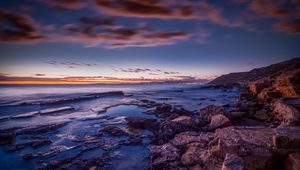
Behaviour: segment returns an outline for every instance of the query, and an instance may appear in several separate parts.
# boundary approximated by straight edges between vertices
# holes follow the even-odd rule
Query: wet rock
[[[243,170],[245,169],[244,164],[244,162],[242,158],[234,154],[226,154],[225,158],[223,163],[222,170]]]
[[[181,116],[179,117],[178,117],[172,120],[172,122],[178,123],[186,126],[191,126],[191,128],[194,124],[192,118],[188,116]]]
[[[156,136],[157,140],[156,138],[157,143],[162,144],[167,142],[171,139],[177,134],[183,132],[192,130],[192,129],[186,126],[170,121],[165,121],[161,123],[160,126],[159,130]]]
[[[274,130],[273,139],[273,143],[276,148],[282,149],[286,149],[292,151],[300,151],[300,127],[298,126],[296,127],[281,127],[277,128]]]
[[[176,162],[180,159],[179,150],[171,144],[167,143],[166,144],[157,146],[151,146],[150,148],[151,154],[152,168],[157,169],[170,168],[173,166],[177,167],[175,166],[179,163]]]
[[[52,141],[47,139],[36,139],[34,140],[22,143],[19,143],[17,144],[12,148],[6,151],[10,152],[13,152],[24,149],[26,147],[38,148],[43,146],[52,144]]]
[[[225,116],[222,114],[218,114],[213,116],[212,115],[211,121],[208,128],[210,129],[208,130],[214,130],[218,128],[222,128],[228,126],[232,125],[231,124],[230,120]]]
[[[40,111],[39,110],[39,114],[43,115],[48,114],[60,112],[72,110],[75,108],[67,106],[66,107],[54,108],[45,109]]]
[[[0,132],[0,145],[7,145],[13,143],[15,139],[15,133],[13,132]]]
[[[196,164],[201,163],[200,154],[200,153],[203,149],[203,144],[196,142],[192,143],[187,146],[187,148],[186,152],[182,155],[181,159],[181,163],[184,165],[192,165]]]
[[[200,110],[200,118],[201,116],[202,120],[208,121],[206,122],[210,122],[211,119],[213,115],[221,114],[225,114],[225,110],[224,107],[212,105],[210,105]]]
[[[204,144],[202,145],[206,145],[214,138],[214,134],[209,132],[206,133],[204,132],[199,133],[191,131],[187,131],[189,132],[184,132],[177,134],[171,142],[174,146],[183,146],[193,142],[198,142]]]
[[[272,151],[272,141],[273,131],[271,128],[255,126],[256,127],[249,127],[245,126],[239,127],[235,126],[235,127],[231,126],[226,128],[216,130],[214,140],[210,143],[211,147],[210,152],[219,157],[225,157],[227,153],[235,154],[243,158],[245,165],[248,169],[270,169],[275,168],[277,164],[276,157]]]
[[[172,110],[172,106],[167,104],[164,104],[160,106],[157,106],[154,112],[156,114],[168,113],[169,112]]]
[[[133,128],[140,129],[147,129],[157,131],[159,128],[159,124],[156,119],[149,119],[138,117],[126,117],[125,120],[126,120],[128,125]]]
[[[27,154],[25,154],[22,156],[24,160],[30,160],[34,158],[33,154],[29,153]]]
[[[105,133],[112,136],[121,136],[128,135],[128,134],[118,127],[114,126],[107,126],[103,128],[99,131],[101,134]]]
[[[291,125],[292,124],[298,124],[300,120],[300,114],[298,110],[292,106],[285,103],[281,100],[278,100],[278,101],[274,103],[274,111],[277,115],[278,118]]]
[[[130,136],[128,140],[127,145],[137,145],[141,143],[142,143],[142,138],[141,137],[132,135],[133,136]]]
[[[47,125],[37,126],[21,129],[21,130],[16,133],[18,134],[37,134],[44,133],[48,132],[55,131],[64,126],[68,123],[66,121],[65,123],[55,124]]]
[[[289,154],[285,165],[285,170],[299,170],[300,168],[300,154],[299,152],[297,153],[293,153]]]

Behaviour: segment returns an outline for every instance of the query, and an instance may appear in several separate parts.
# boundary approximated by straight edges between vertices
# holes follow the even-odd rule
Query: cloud
[[[98,64],[92,63],[81,63],[71,62],[67,62],[51,61],[47,61],[44,63],[56,66],[61,66],[69,68],[73,69],[71,68],[82,67],[93,67],[98,66]]]
[[[189,34],[185,32],[159,32],[151,30],[148,25],[142,24],[144,25],[138,24],[134,27],[124,27],[116,23],[115,18],[95,17],[81,17],[78,24],[68,24],[63,26],[62,30],[66,31],[65,35],[58,36],[57,40],[70,42],[77,43],[83,43],[87,47],[91,47],[102,46],[108,48],[114,48],[137,47],[150,47],[162,45],[168,45],[176,43],[176,42],[185,40],[189,38]]]
[[[30,16],[23,14],[17,14],[10,12],[2,10],[0,10],[0,41],[5,42],[11,43],[30,42],[28,43],[38,42],[44,40],[46,40],[50,37],[40,34],[37,29],[38,25]]]
[[[120,69],[113,68],[112,70],[116,71],[117,72],[133,73],[148,73],[150,75],[157,75],[164,74],[166,75],[179,74],[179,72],[169,71],[163,71],[159,69],[155,69],[143,68],[118,68]]]
[[[283,31],[288,33],[289,34],[298,34],[299,36],[300,32],[300,18],[298,19],[297,19],[289,21],[285,21],[279,22],[274,25],[274,28],[280,31]]]
[[[35,76],[40,77],[46,76],[46,74],[42,74],[38,73],[39,74],[35,74]]]
[[[48,6],[60,9],[71,10],[76,10],[81,9],[87,6],[86,2],[83,0],[39,0],[42,2],[48,5]]]
[[[241,27],[247,29],[248,25],[244,23],[240,20],[230,20],[224,17],[222,9],[215,6],[204,1],[192,1],[186,0],[178,1],[160,0],[162,1],[152,0],[141,1],[137,0],[113,0],[115,1],[107,0],[93,0],[94,3],[99,11],[100,12],[107,15],[126,17],[150,18],[163,19],[167,19],[192,20],[190,19],[199,20],[207,20],[213,23],[224,26],[231,27]]]
[[[291,12],[285,9],[284,6],[284,1],[276,0],[254,0],[250,5],[250,9],[254,10],[254,11],[262,16],[267,17],[271,17],[278,18],[287,17],[291,15]]]

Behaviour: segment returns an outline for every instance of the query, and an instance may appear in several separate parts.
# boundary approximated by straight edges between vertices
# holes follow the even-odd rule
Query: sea
[[[126,123],[126,117],[139,117],[153,119],[160,119],[157,115],[149,114],[154,108],[140,106],[141,101],[150,101],[154,103],[168,104],[175,108],[181,108],[198,114],[199,110],[209,105],[235,105],[238,100],[239,90],[234,88],[228,89],[214,87],[204,84],[155,84],[103,85],[98,84],[94,85],[0,85],[0,131],[12,131],[17,134],[13,143],[9,145],[0,146],[0,169],[36,169],[48,167],[52,163],[61,161],[67,158],[75,158],[87,162],[91,160],[105,160],[101,169],[143,169],[149,165],[149,153],[150,139],[154,134],[146,130],[133,130],[128,127]],[[116,126],[131,135],[140,136],[142,140],[141,144],[131,146],[119,144],[128,140],[128,136],[123,137],[107,136],[96,137],[100,129],[109,126]],[[53,125],[63,125],[54,131],[49,131],[37,133],[20,133],[25,130],[43,127]],[[27,144],[36,139],[43,139],[50,140],[51,144],[40,146],[42,147],[33,147]],[[32,154],[33,158],[29,160],[22,158],[27,154]],[[75,163],[71,168],[72,169],[79,169]],[[103,145],[96,145],[100,143]]]

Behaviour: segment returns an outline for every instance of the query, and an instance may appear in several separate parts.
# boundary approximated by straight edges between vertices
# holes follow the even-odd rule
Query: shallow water
[[[191,111],[196,111],[208,105],[213,104],[221,105],[228,104],[233,105],[237,100],[238,92],[236,89],[226,90],[215,88],[202,88],[198,85],[129,85],[107,86],[108,85],[68,86],[0,86],[0,118],[0,129],[16,129],[17,133],[23,129],[38,128],[42,126],[62,124],[59,128],[49,131],[36,133],[18,134],[16,139],[12,145],[4,146],[0,146],[0,169],[32,169],[46,166],[54,161],[60,161],[66,158],[77,158],[80,165],[80,161],[103,160],[103,169],[142,169],[149,164],[149,151],[148,147],[150,138],[153,134],[149,131],[128,128],[125,117],[140,117],[150,119],[157,119],[157,116],[148,113],[149,109],[155,109],[141,106],[141,100],[149,100],[158,103],[166,103],[179,108],[184,108]],[[41,104],[40,101],[49,101],[53,100],[77,97],[87,94],[111,91],[118,91],[123,90],[126,96],[109,96],[64,102],[55,104]],[[34,139],[43,139],[52,141],[52,143],[41,147],[35,148],[28,146],[14,152],[6,152],[15,147],[16,144],[20,144],[32,141]],[[99,136],[99,129],[112,125],[118,127],[129,134],[126,136],[112,136],[106,134]],[[135,145],[124,145],[130,136],[138,136],[142,138],[142,142]],[[67,107],[73,109],[41,114],[45,109],[60,109]],[[22,155],[30,153],[34,155],[34,159],[30,160],[23,160]],[[78,164],[73,164],[72,168],[77,169]],[[30,117],[25,117],[33,113],[37,113]]]

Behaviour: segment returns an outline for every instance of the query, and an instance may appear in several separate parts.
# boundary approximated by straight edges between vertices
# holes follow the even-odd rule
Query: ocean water
[[[23,134],[17,135],[16,139],[12,145],[0,146],[0,169],[31,169],[45,166],[54,161],[58,161],[72,156],[85,161],[96,159],[104,160],[104,155],[109,155],[109,158],[105,160],[105,164],[102,169],[142,169],[149,164],[149,151],[148,147],[150,139],[153,134],[149,131],[132,129],[128,128],[125,119],[128,117],[139,117],[153,119],[159,119],[156,115],[147,113],[156,107],[143,107],[138,104],[143,100],[152,101],[156,103],[166,103],[178,108],[183,108],[190,111],[197,112],[202,108],[208,105],[224,105],[226,104],[233,105],[237,102],[239,93],[238,89],[225,89],[209,87],[205,85],[185,84],[174,84],[152,85],[28,85],[0,86],[0,130],[14,129],[17,132],[22,130],[44,126],[62,124],[61,128],[53,131],[29,134]],[[114,126],[118,127],[130,135],[136,135],[142,137],[142,143],[137,145],[129,146],[119,145],[117,144],[128,140],[128,136],[119,137],[107,135],[99,137],[96,137],[100,129],[108,126]],[[52,143],[38,148],[33,148],[29,146],[13,152],[7,152],[17,145],[31,141],[36,138],[52,140]],[[97,96],[100,93],[113,91],[123,91],[126,95],[102,96]],[[31,160],[23,160],[22,156],[29,153],[37,156]],[[95,143],[102,143],[103,145],[94,147]],[[76,169],[75,165],[71,168]]]

